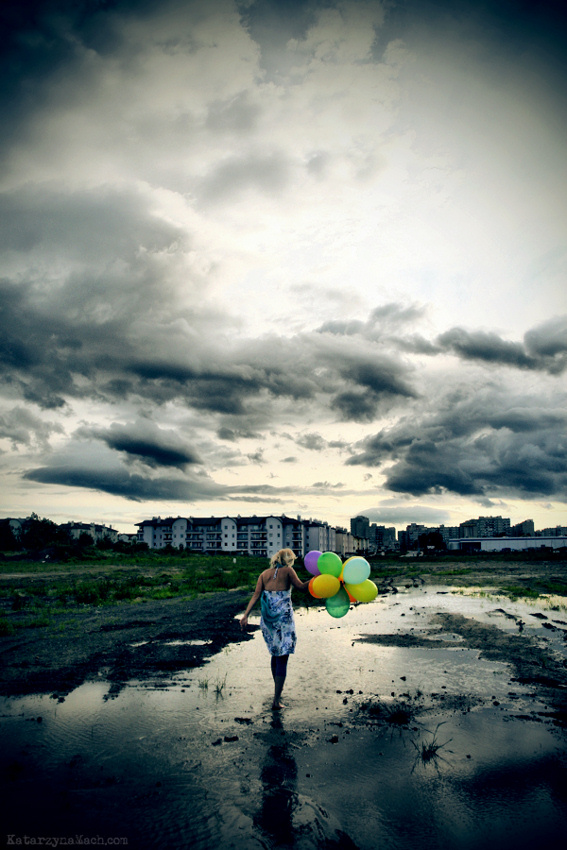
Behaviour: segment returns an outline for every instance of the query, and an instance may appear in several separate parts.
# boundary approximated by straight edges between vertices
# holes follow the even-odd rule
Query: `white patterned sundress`
[[[280,656],[294,653],[297,638],[296,634],[291,597],[291,589],[286,590],[263,591],[261,598],[261,630],[271,656]]]

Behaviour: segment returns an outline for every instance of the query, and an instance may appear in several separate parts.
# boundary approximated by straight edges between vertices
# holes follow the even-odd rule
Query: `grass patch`
[[[443,570],[436,571],[436,575],[445,576],[458,576],[471,574],[474,570],[471,568],[459,568],[455,569],[451,569]]]
[[[226,685],[227,676],[225,675],[221,681],[220,677],[215,683],[215,693],[217,698],[222,697],[224,689]]]
[[[85,574],[83,569],[76,566],[72,569],[67,564],[64,572],[42,579],[27,581],[19,586],[15,583],[0,589],[0,603],[16,612],[47,605],[60,608],[76,605],[102,606],[137,600],[160,600],[179,597],[193,598],[205,593],[212,593],[240,587],[252,591],[259,573],[268,566],[266,559],[225,556],[184,556],[154,559],[153,569],[138,564],[134,567],[117,566],[109,567],[104,572]]]
[[[514,601],[521,598],[530,599],[537,599],[543,596],[554,596],[567,597],[567,583],[555,580],[535,579],[528,585],[503,585],[500,591]]]
[[[12,635],[15,633],[15,627],[10,623],[6,617],[0,617],[0,637],[4,637]]]
[[[362,702],[359,709],[370,718],[376,719],[394,726],[403,727],[407,726],[414,720],[416,708],[409,702],[403,701],[392,703],[386,703],[379,699]]]

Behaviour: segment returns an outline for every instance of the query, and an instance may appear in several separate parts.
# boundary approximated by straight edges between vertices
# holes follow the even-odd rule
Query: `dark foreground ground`
[[[71,604],[44,614],[34,589],[47,575],[2,577],[0,703],[0,791],[5,815],[0,839],[6,846],[57,839],[61,844],[123,844],[138,850],[211,850],[349,850],[478,850],[531,850],[535,847],[562,847],[567,833],[567,593],[567,565],[559,560],[546,563],[461,561],[432,564],[409,563],[391,575],[376,567],[373,576],[382,590],[373,604],[356,606],[339,622],[317,609],[298,613],[299,648],[291,664],[282,712],[272,712],[269,664],[257,624],[244,634],[237,623],[251,591],[239,589],[190,598],[140,599],[109,605]]]
[[[63,696],[89,678],[102,674],[117,690],[130,679],[146,679],[170,675],[177,670],[197,667],[228,644],[245,638],[234,616],[244,609],[249,597],[248,592],[229,591],[193,600],[183,599],[154,600],[142,603],[129,602],[107,607],[85,606],[72,612],[56,615],[49,627],[27,628],[0,639],[2,666],[0,674],[0,694],[10,696],[31,693],[52,693]],[[182,646],[170,645],[166,641],[196,641]],[[133,646],[144,641],[148,644]]]

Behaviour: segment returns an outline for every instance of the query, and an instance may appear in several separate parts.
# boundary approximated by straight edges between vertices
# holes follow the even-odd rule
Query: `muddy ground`
[[[201,597],[125,603],[111,606],[78,606],[53,614],[48,627],[16,629],[15,633],[0,638],[2,665],[0,673],[0,695],[11,696],[33,693],[49,693],[62,698],[86,680],[102,676],[111,683],[111,693],[117,693],[130,679],[164,681],[175,671],[198,667],[229,644],[249,639],[256,625],[246,634],[241,633],[236,616],[244,610],[250,595],[248,591],[234,590]],[[567,717],[567,667],[523,634],[523,624],[519,621],[517,634],[506,634],[500,629],[457,615],[443,614],[443,627],[460,635],[468,647],[480,650],[485,657],[514,664],[519,682],[531,682],[550,691],[558,716]],[[395,593],[397,588],[429,584],[483,588],[488,591],[508,586],[530,589],[545,584],[567,585],[567,562],[558,559],[550,562],[461,562],[423,565],[417,574],[415,562],[408,566],[407,574],[380,580],[380,593]],[[28,584],[44,580],[48,574],[30,576],[2,576],[2,587],[13,586],[24,592]],[[410,634],[374,636],[373,640],[387,645],[406,640],[408,645],[417,639]],[[567,634],[567,616],[548,617],[546,628]]]
[[[89,678],[103,674],[117,692],[128,680],[167,677],[177,670],[197,667],[229,643],[247,638],[241,631],[234,616],[245,609],[249,596],[248,592],[230,591],[193,600],[179,599],[127,603],[111,606],[74,608],[72,614],[65,612],[54,614],[51,626],[18,630],[15,634],[0,638],[2,665],[0,676],[0,695],[11,696],[33,693],[49,693],[64,696]],[[177,640],[196,642],[180,646],[166,643]]]

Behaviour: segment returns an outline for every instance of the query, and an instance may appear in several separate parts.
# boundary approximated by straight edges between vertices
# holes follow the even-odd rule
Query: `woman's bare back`
[[[302,582],[292,566],[280,565],[277,569],[272,567],[264,571],[261,575],[263,589],[270,591],[284,590],[288,590],[292,585],[300,589],[304,589],[309,582]]]

